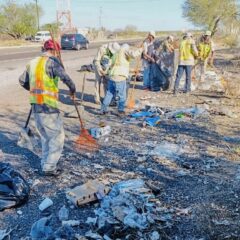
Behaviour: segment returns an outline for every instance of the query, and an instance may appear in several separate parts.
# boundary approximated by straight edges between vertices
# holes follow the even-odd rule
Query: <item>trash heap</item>
[[[205,107],[201,107],[201,108],[197,106],[188,108],[183,108],[174,110],[166,109],[162,109],[156,106],[152,105],[150,106],[144,106],[146,107],[139,111],[135,111],[129,115],[129,119],[127,121],[131,123],[137,122],[138,123],[142,123],[143,127],[149,126],[154,127],[158,125],[161,121],[173,119],[177,121],[190,120],[195,119],[201,116],[207,115],[208,111],[209,110]]]
[[[95,218],[88,218],[87,222],[93,230],[88,231],[85,235],[91,239],[145,239],[158,240],[160,237],[162,229],[171,226],[171,214],[168,209],[162,207],[160,202],[153,193],[151,189],[147,186],[143,180],[139,179],[132,179],[134,180],[123,181],[116,184],[108,195],[103,198],[100,205],[101,207],[95,211]]]

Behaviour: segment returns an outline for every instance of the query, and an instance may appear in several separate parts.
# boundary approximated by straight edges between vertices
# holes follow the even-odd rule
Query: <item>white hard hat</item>
[[[212,32],[210,31],[206,31],[205,34],[205,36],[211,36],[212,34]]]
[[[156,36],[155,31],[150,31],[149,34],[150,35],[155,38]]]
[[[130,46],[129,45],[125,43],[125,45],[124,43],[121,47],[121,49],[128,50],[129,50]]]
[[[187,31],[184,35],[184,36],[189,38],[192,37],[192,33],[188,32]]]
[[[174,37],[171,35],[169,35],[168,38],[169,39],[172,41],[174,40]]]
[[[114,43],[109,43],[108,47],[112,54],[114,54],[120,49],[120,45],[116,42],[112,42]]]

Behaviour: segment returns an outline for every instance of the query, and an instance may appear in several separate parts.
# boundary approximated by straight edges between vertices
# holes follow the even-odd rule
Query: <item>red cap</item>
[[[60,50],[60,46],[58,42],[54,41],[51,39],[49,40],[47,40],[44,44],[44,49],[47,50],[55,50],[59,51]]]

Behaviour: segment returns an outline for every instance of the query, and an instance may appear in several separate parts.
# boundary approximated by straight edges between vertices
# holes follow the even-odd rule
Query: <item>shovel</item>
[[[81,94],[81,98],[79,102],[80,102],[79,109],[79,110],[81,114],[82,115],[83,115],[85,110],[83,104],[84,94],[85,86],[86,76],[86,72],[84,75],[83,81]],[[78,116],[74,115],[71,114],[75,113],[76,110],[74,110],[70,112],[64,114],[64,117],[69,118],[78,118]]]
[[[18,140],[17,145],[23,148],[26,148],[32,151],[36,151],[35,150],[37,143],[33,133],[29,127],[28,126],[32,112],[32,106],[29,112],[27,120],[23,129],[22,127],[19,134],[19,136]]]

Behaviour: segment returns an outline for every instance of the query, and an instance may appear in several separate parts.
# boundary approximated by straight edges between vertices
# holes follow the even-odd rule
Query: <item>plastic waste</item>
[[[11,165],[9,164],[4,163],[0,163],[0,211],[1,211],[8,208],[16,207],[20,205],[25,203],[28,199],[30,191],[30,188],[28,184],[25,180],[20,174],[19,172],[15,171]]]
[[[166,69],[161,69],[159,65],[155,63],[150,65],[150,72],[149,76],[150,80],[150,87],[152,91],[168,90],[170,84],[170,80],[169,80],[171,76],[170,72]]]
[[[74,231],[72,227],[68,225],[65,225],[61,227],[55,231],[53,236],[55,237],[52,239],[66,239],[71,240],[76,239],[75,236],[75,235]]]
[[[153,116],[153,113],[148,111],[139,111],[141,112],[137,112],[130,114],[131,117],[138,118],[145,117],[149,117]]]
[[[53,205],[53,201],[49,198],[45,198],[41,203],[39,206],[39,210],[42,211],[43,211]]]
[[[152,232],[150,236],[150,240],[159,240],[160,238],[160,236],[158,232],[157,231],[153,231],[155,232]]]
[[[0,240],[4,240],[7,236],[9,236],[12,231],[12,230],[7,231],[6,229],[4,230],[0,230]]]
[[[105,136],[111,133],[111,127],[109,126],[104,126],[106,127],[94,128],[90,129],[90,133],[94,138],[98,139],[103,136]]]
[[[32,226],[30,234],[32,240],[47,239],[53,232],[52,228],[49,226],[51,218],[52,217],[44,217],[34,223]]]
[[[183,153],[183,150],[180,145],[178,145],[173,143],[165,142],[160,143],[162,144],[157,145],[154,149],[149,152],[149,155],[152,155],[165,157],[174,158],[178,157],[179,155]]]
[[[147,118],[145,120],[145,124],[149,126],[153,127],[159,124],[161,119],[160,118],[158,115],[157,117]]]
[[[61,207],[58,213],[58,216],[60,221],[64,221],[68,220],[69,215],[69,211],[65,206],[65,205]]]

